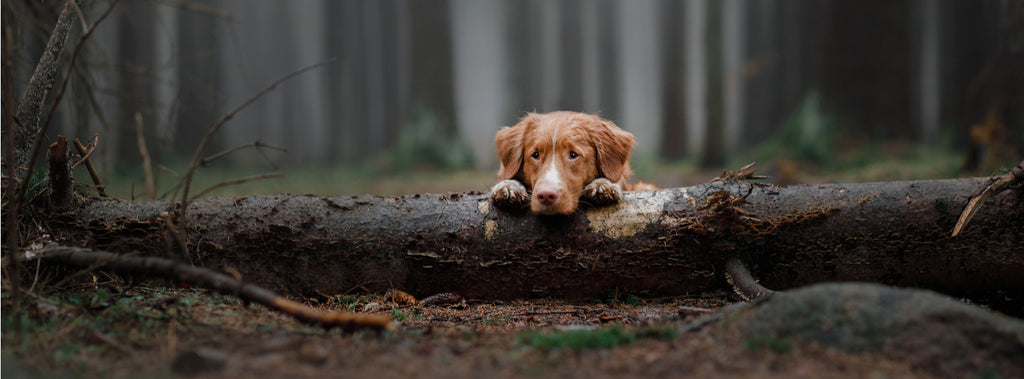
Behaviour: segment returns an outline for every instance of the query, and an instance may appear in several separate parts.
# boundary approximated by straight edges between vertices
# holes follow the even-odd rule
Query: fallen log
[[[615,206],[584,209],[569,217],[539,217],[526,212],[509,212],[492,208],[485,194],[416,195],[401,197],[334,197],[278,195],[199,199],[190,205],[185,233],[193,261],[209,268],[233,267],[247,280],[288,294],[336,294],[358,289],[374,291],[397,287],[419,297],[441,292],[454,292],[470,298],[510,298],[552,296],[578,299],[606,295],[611,291],[645,295],[696,294],[728,288],[719,272],[728,258],[741,258],[765,287],[780,290],[826,281],[867,281],[902,286],[924,287],[959,296],[1002,296],[1024,293],[1024,193],[1018,186],[993,197],[957,238],[949,235],[966,203],[989,183],[986,179],[947,180],[793,186],[783,187],[742,183],[712,183],[685,188],[626,193],[624,202]],[[176,206],[171,202],[132,202],[96,198],[77,210],[51,220],[50,226],[64,243],[111,251],[175,256],[173,237],[160,215]]]

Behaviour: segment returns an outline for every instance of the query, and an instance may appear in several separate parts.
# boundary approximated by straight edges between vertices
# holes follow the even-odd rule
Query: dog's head
[[[501,180],[515,179],[523,183],[531,192],[531,210],[537,214],[572,214],[576,209],[584,186],[598,178],[605,178],[614,183],[623,182],[630,174],[628,160],[631,148],[635,140],[633,135],[621,129],[612,122],[594,115],[572,112],[555,112],[543,114],[530,113],[513,127],[503,127],[496,135],[496,146],[501,165],[499,176]]]

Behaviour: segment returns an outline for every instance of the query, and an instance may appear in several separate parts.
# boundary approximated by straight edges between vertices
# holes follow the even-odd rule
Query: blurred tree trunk
[[[547,112],[561,109],[562,93],[565,89],[562,82],[563,74],[563,53],[561,43],[561,36],[563,31],[560,27],[560,15],[562,10],[558,1],[540,1],[538,12],[535,16],[539,18],[540,28],[539,38],[536,42],[540,50],[539,69],[540,74],[539,85],[541,90],[539,99],[540,107],[539,111]]]
[[[560,8],[558,24],[560,26],[559,51],[561,55],[561,97],[558,105],[558,109],[579,111],[583,110],[582,79],[583,67],[581,17],[581,0],[563,0],[559,2]]]
[[[724,95],[723,88],[725,84],[723,68],[722,25],[722,3],[718,1],[711,1],[708,5],[706,14],[707,20],[706,48],[705,52],[707,89],[707,133],[704,141],[705,151],[701,158],[701,166],[708,168],[717,168],[724,164],[725,155],[723,138],[724,128]]]
[[[740,0],[722,0],[722,63],[723,69],[722,82],[724,99],[722,120],[723,140],[723,150],[726,155],[736,154],[740,146],[741,136],[746,133],[746,126],[742,123],[744,119],[747,82],[745,67],[747,58],[745,48],[745,28],[749,21],[745,19],[747,2]]]
[[[783,53],[779,39],[780,7],[776,1],[751,2],[748,8],[749,14],[747,18],[749,22],[746,29],[749,46],[747,67],[749,76],[746,94],[751,101],[746,101],[745,117],[742,121],[745,128],[741,143],[746,146],[753,146],[768,139],[775,132],[784,116],[784,111],[788,111],[783,98],[778,92],[781,87],[782,69],[780,62]]]
[[[706,19],[707,0],[693,0],[685,3],[686,47],[685,53],[686,85],[685,100],[686,118],[686,146],[688,154],[698,157],[703,156],[706,150],[704,143],[706,139],[708,126],[707,114],[708,110],[706,66],[705,36],[707,32]]]
[[[157,82],[157,66],[154,61],[154,52],[155,46],[149,38],[138,38],[149,33],[156,20],[156,10],[152,5],[139,2],[126,2],[121,10],[126,15],[120,24],[119,39],[119,54],[114,61],[121,68],[120,93],[120,105],[119,113],[113,115],[114,130],[107,131],[116,143],[102,150],[113,150],[112,163],[116,165],[131,162],[138,162],[139,152],[136,143],[128,143],[136,141],[135,124],[135,114],[139,113],[147,124],[147,131],[155,130],[154,88]],[[180,135],[173,135],[170,142],[177,143]],[[177,31],[176,25],[168,25],[169,30]],[[205,97],[199,96],[191,100],[195,101]],[[199,139],[192,139],[192,147]],[[135,165],[136,170],[142,168]]]
[[[502,0],[453,0],[451,8],[453,61],[455,106],[457,111],[457,122],[461,135],[467,138],[473,151],[475,164],[478,168],[495,167],[494,137],[497,127],[514,123],[513,119],[504,117],[506,113],[505,107],[509,103],[506,73],[508,69],[506,26],[505,14],[507,4]]]
[[[916,98],[916,108],[913,112],[917,127],[917,135],[920,140],[926,143],[934,143],[938,139],[942,91],[940,86],[941,82],[941,50],[942,44],[939,31],[941,30],[940,9],[942,2],[930,0],[918,0],[913,3],[914,10],[910,13],[916,18],[916,33],[911,33],[915,40],[911,44],[916,51],[916,85],[917,89],[913,92]]]
[[[326,162],[329,151],[337,146],[328,139],[328,129],[336,127],[329,119],[330,100],[327,89],[332,83],[328,79],[329,66],[323,69],[315,70],[295,78],[291,88],[297,87],[290,96],[284,96],[288,100],[286,107],[291,110],[288,119],[303,126],[299,129],[284,119],[280,126],[285,134],[290,135],[295,141],[289,145],[298,147],[289,151],[289,159],[298,162]],[[290,5],[284,9],[283,21],[295,26],[292,39],[294,53],[292,59],[293,70],[332,58],[325,53],[326,40],[334,37],[328,32],[327,23],[331,21],[327,16],[327,3],[334,0],[308,0],[300,6]],[[253,137],[249,134],[247,140],[236,140],[231,145],[239,145],[252,142]]]
[[[599,28],[598,32],[600,65],[599,72],[601,89],[600,93],[601,115],[610,120],[621,120],[622,106],[617,95],[621,89],[619,77],[622,75],[617,57],[622,53],[622,47],[615,35],[620,21],[616,16],[615,0],[596,0],[598,5],[597,16]]]
[[[336,136],[330,140],[338,145],[337,154],[342,162],[351,163],[364,156],[363,146],[366,144],[363,135],[367,129],[365,105],[366,99],[363,92],[362,75],[363,62],[361,58],[360,42],[363,37],[361,31],[362,16],[358,10],[361,0],[348,0],[347,1],[330,3],[342,17],[340,22],[332,23],[332,33],[338,34],[338,41],[335,45],[338,53],[331,55],[339,57],[340,65],[335,81],[338,85],[332,87],[339,105],[333,117],[339,125],[335,128]]]
[[[406,115],[404,122],[414,121],[423,116],[414,113],[420,111],[434,114],[448,140],[454,140],[457,134],[455,97],[453,64],[453,39],[451,33],[451,15],[449,2],[445,0],[432,2],[415,1],[409,2],[410,26],[410,61],[411,73],[409,94],[411,102],[410,114]]]
[[[191,14],[186,17],[177,18],[178,42],[188,48],[178,49],[177,71],[179,76],[179,81],[177,102],[181,110],[177,119],[176,131],[173,142],[177,152],[192,153],[208,129],[220,118],[225,94],[221,78],[214,66],[221,48],[217,38],[212,38],[219,30],[217,17],[205,14]],[[213,152],[223,149],[222,139],[216,137],[206,150]],[[123,122],[127,130],[134,122],[133,116]],[[135,141],[132,131],[123,141]],[[135,150],[132,143],[125,143],[126,149]],[[141,43],[151,48],[149,41],[142,38]],[[124,113],[133,113],[134,107],[129,107]],[[139,4],[149,8],[152,13],[151,4]],[[155,122],[156,118],[151,116],[146,118]],[[140,25],[140,31],[147,30]],[[144,66],[145,70],[153,66]],[[150,91],[147,96],[152,96]],[[130,34],[125,37],[130,38]]]
[[[601,42],[599,38],[600,30],[606,26],[599,24],[599,3],[595,1],[584,1],[579,4],[580,20],[579,30],[580,58],[580,82],[581,111],[589,113],[601,113],[602,79],[600,75],[600,68],[603,63],[600,59],[600,50]]]
[[[452,291],[471,298],[505,298],[547,296],[578,298],[600,296],[611,290],[648,295],[676,295],[724,288],[724,283],[717,273],[725,259],[736,256],[744,260],[767,288],[780,289],[827,281],[873,281],[894,285],[930,288],[961,296],[991,296],[1024,292],[1024,213],[1020,189],[1010,190],[989,200],[960,237],[949,235],[965,202],[988,183],[986,179],[946,180],[777,187],[746,184],[711,183],[688,188],[626,193],[624,204],[584,210],[567,217],[540,217],[527,213],[509,213],[491,208],[486,195],[417,195],[398,198],[376,197],[256,196],[196,200],[189,212],[192,223],[183,229],[198,263],[207,267],[234,267],[246,280],[287,293],[341,293],[357,287],[375,291],[396,287],[419,296]],[[127,253],[136,250],[149,255],[165,255],[169,234],[159,215],[174,205],[166,202],[143,203],[96,199],[69,216],[48,220],[51,233],[69,238],[62,243]]]
[[[620,127],[631,132],[639,142],[634,148],[634,156],[644,158],[656,158],[661,144],[656,142],[661,135],[662,126],[661,113],[662,60],[658,12],[659,8],[654,0],[635,0],[617,3],[618,21],[617,29],[620,52],[618,59],[621,72],[618,95],[621,108],[619,118],[614,120]]]
[[[673,160],[680,159],[686,156],[686,123],[684,118],[686,114],[685,99],[686,89],[684,56],[687,52],[685,48],[684,37],[684,20],[683,3],[673,1],[661,3],[659,10],[662,29],[663,71],[664,82],[661,86],[662,98],[662,117],[664,126],[662,132],[660,149],[662,158]]]

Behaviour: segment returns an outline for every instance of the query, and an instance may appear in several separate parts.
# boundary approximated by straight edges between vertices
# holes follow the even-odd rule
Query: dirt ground
[[[725,377],[868,377],[879,378],[930,377],[936,374],[934,368],[881,353],[845,353],[798,339],[742,337],[727,322],[713,317],[735,301],[726,293],[696,294],[691,297],[645,299],[627,294],[609,293],[606,298],[574,302],[546,299],[503,302],[468,300],[440,305],[400,304],[393,295],[378,294],[325,296],[304,301],[321,309],[344,309],[393,317],[398,327],[392,332],[326,330],[301,323],[258,304],[246,304],[232,296],[195,289],[172,289],[157,283],[127,285],[119,280],[109,283],[84,283],[46,298],[27,298],[27,312],[21,315],[20,333],[15,330],[8,297],[4,297],[2,347],[4,377],[346,377],[641,377],[664,376]],[[951,376],[1001,377],[999,372],[975,369],[970,372],[946,372]]]

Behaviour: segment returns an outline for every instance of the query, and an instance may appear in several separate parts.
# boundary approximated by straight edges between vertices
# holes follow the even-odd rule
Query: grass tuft
[[[595,330],[575,330],[553,333],[527,332],[519,334],[516,339],[518,343],[536,348],[545,351],[570,349],[577,351],[593,349],[604,349],[632,343],[637,339],[635,334],[625,332],[619,324],[611,327]]]

